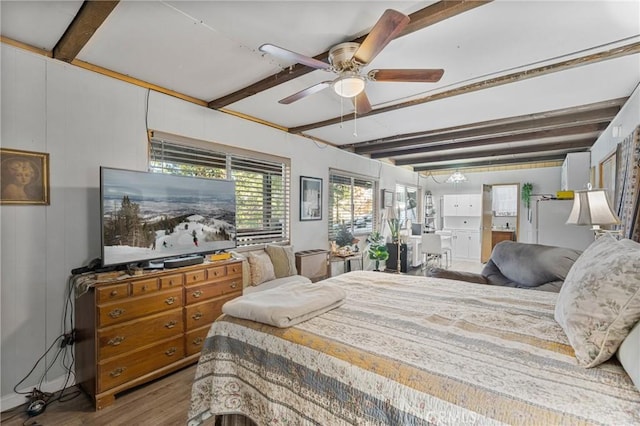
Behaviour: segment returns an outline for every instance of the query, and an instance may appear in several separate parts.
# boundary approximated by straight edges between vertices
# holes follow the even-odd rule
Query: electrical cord
[[[429,172],[427,177],[431,177],[432,180],[437,184],[442,184],[445,182],[440,182],[437,180],[435,178],[432,172]]]
[[[66,298],[63,311],[62,326],[63,330],[72,330],[69,332],[65,332],[54,339],[52,343],[38,359],[28,373],[13,387],[13,391],[17,394],[28,395],[31,402],[27,408],[27,412],[30,417],[41,414],[49,404],[56,401],[63,402],[69,401],[81,394],[79,389],[65,396],[65,392],[68,388],[73,374],[73,367],[75,363],[75,358],[72,346],[75,342],[75,330],[72,295],[74,292],[73,278],[71,276],[68,281]],[[66,372],[64,384],[61,390],[52,393],[40,391],[47,374],[56,363],[62,354],[61,363]],[[22,392],[18,391],[18,387],[30,377],[40,363],[52,350],[58,344],[58,349],[50,362],[45,365],[45,368],[38,382],[38,388],[34,387],[30,392]]]

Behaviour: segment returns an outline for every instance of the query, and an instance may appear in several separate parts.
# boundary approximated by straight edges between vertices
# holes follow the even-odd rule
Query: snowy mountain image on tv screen
[[[103,168],[101,184],[102,196],[102,233],[104,265],[138,262],[147,260],[180,256],[197,253],[203,253],[236,247],[235,186],[233,181],[189,177]]]

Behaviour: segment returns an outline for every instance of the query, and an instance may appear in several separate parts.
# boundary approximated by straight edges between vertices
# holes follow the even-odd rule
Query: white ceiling
[[[262,43],[271,43],[308,56],[318,55],[336,44],[368,33],[386,8],[393,8],[408,15],[437,2],[367,1],[262,1],[121,1],[77,55],[77,59],[207,102],[228,95],[275,74],[291,65],[258,50]],[[640,1],[515,1],[497,0],[457,15],[392,41],[365,69],[384,68],[445,68],[444,77],[437,83],[405,83],[369,82],[366,91],[374,110],[450,90],[466,85],[640,42]],[[226,106],[226,108],[288,129],[345,115],[347,122],[308,130],[303,133],[338,146],[414,132],[427,131],[554,110],[628,97],[640,81],[640,53],[617,58],[382,113],[357,118],[355,136],[351,101],[341,99],[329,88],[286,106],[276,101],[314,84],[335,78],[333,73],[317,70]],[[1,1],[1,36],[51,52],[84,2],[78,1]]]

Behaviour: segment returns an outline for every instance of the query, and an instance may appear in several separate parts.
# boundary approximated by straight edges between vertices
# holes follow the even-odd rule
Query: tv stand
[[[164,261],[164,268],[174,268],[194,265],[204,263],[204,256],[194,255],[196,256],[189,256],[178,258],[172,259],[168,259]]]

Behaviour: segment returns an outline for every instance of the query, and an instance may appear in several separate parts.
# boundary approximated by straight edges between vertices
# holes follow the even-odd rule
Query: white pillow
[[[630,377],[638,390],[640,390],[640,322],[638,322],[625,339],[620,346],[617,353],[617,356],[623,367]]]
[[[617,240],[608,234],[599,238],[587,248],[572,266],[560,291],[555,308],[555,319],[561,325],[574,349],[578,363],[588,367],[594,367],[610,358],[614,354],[633,326],[640,318],[640,244],[629,240]]]

